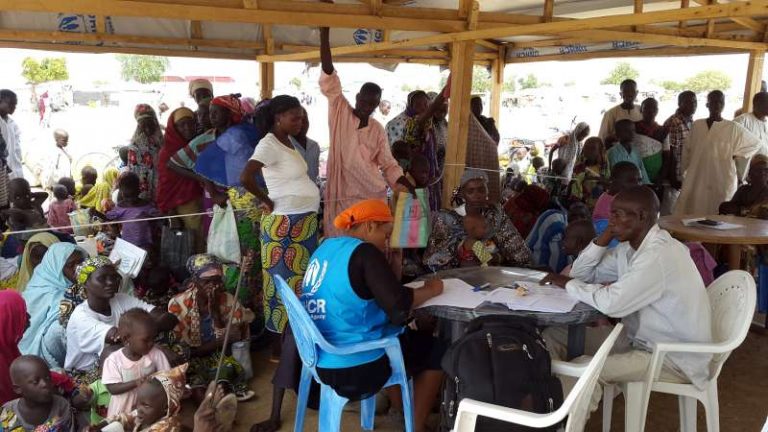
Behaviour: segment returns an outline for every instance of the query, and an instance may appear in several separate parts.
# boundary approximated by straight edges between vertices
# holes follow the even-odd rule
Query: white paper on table
[[[121,262],[117,270],[123,275],[132,278],[136,278],[140,272],[147,255],[146,250],[136,246],[118,237],[108,258],[114,263]]]
[[[563,313],[571,311],[579,301],[579,300],[571,296],[566,290],[546,285],[541,285],[535,282],[519,281],[513,284],[524,287],[529,291],[526,295],[519,295],[516,289],[512,288],[498,288],[492,291],[485,296],[485,301],[502,304],[512,310],[524,310],[540,312]]]
[[[421,308],[431,306],[447,306],[474,309],[486,300],[487,292],[479,291],[474,291],[474,287],[459,279],[443,279],[444,286],[443,293],[426,301],[417,308]],[[408,283],[406,286],[415,289],[421,289],[424,285],[423,281]]]
[[[721,230],[729,230],[734,229],[743,228],[743,225],[736,224],[719,221],[720,223],[717,225],[709,225],[698,223],[699,221],[706,220],[706,218],[692,218],[690,219],[682,219],[681,222],[684,226],[691,227],[697,227],[710,229]]]

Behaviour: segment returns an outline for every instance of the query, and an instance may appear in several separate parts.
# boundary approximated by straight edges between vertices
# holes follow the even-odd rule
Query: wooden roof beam
[[[522,35],[532,35],[555,34],[627,25],[637,25],[676,21],[683,19],[704,19],[737,16],[768,14],[768,0],[756,0],[751,2],[695,7],[682,10],[669,10],[648,12],[641,14],[628,14],[564,21],[470,31],[379,43],[332,48],[333,55],[356,54],[411,47],[440,44],[451,42],[504,37]],[[753,43],[733,41],[725,41],[667,36],[666,43],[687,46],[715,46],[711,43],[722,44],[726,42],[731,49],[757,49]],[[259,61],[301,61],[319,58],[319,51],[275,56],[261,56]],[[765,49],[766,45],[761,43],[758,45]]]
[[[543,11],[543,22],[551,22],[553,18],[554,14],[554,0],[545,0]]]
[[[236,49],[260,50],[264,48],[264,43],[256,42],[216,39],[207,39],[154,37],[126,35],[62,32],[48,32],[32,30],[18,30],[0,29],[0,40],[25,42],[58,43],[85,42],[121,45],[147,45],[159,47],[177,46],[182,47],[202,47]],[[188,52],[194,52],[194,50],[186,48]]]
[[[253,53],[242,53],[216,52],[181,49],[173,49],[159,48],[155,46],[149,47],[130,47],[111,45],[99,45],[46,42],[10,41],[0,40],[0,48],[28,49],[36,50],[83,53],[115,53],[145,55],[151,55],[175,57],[207,58],[218,59],[253,60]]]
[[[497,50],[498,50],[501,45],[493,42],[492,41],[484,40],[480,39],[482,40],[476,40],[475,43],[480,46],[487,49],[496,51]]]

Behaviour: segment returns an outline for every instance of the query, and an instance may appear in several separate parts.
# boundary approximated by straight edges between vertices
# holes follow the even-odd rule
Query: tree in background
[[[703,71],[687,79],[684,86],[687,89],[699,93],[707,92],[715,90],[720,90],[724,91],[731,87],[731,81],[730,77],[721,71],[711,70]]]
[[[526,77],[518,79],[519,84],[521,89],[525,90],[526,89],[533,89],[538,88],[544,86],[544,83],[539,82],[538,78],[532,74],[528,74]]]
[[[605,84],[620,85],[623,80],[630,79],[635,80],[639,77],[639,72],[635,69],[627,62],[619,62],[606,78],[601,81],[601,84]]]
[[[511,76],[505,80],[503,84],[503,92],[505,92],[514,93],[516,90],[516,86],[515,77]]]
[[[487,67],[480,66],[475,65],[473,69],[472,86],[472,93],[477,94],[484,94],[490,92],[491,88],[491,75]]]
[[[143,84],[147,84],[160,81],[162,77],[169,65],[169,61],[167,57],[132,55],[120,55],[115,56],[121,65],[121,76],[126,81],[132,80]]]
[[[67,80],[69,76],[65,57],[53,58],[44,58],[39,61],[31,57],[27,57],[22,62],[22,75],[32,87],[32,95],[33,105],[37,106],[37,98],[36,86],[46,82]]]
[[[302,80],[298,77],[294,77],[289,81],[289,85],[293,86],[297,91],[300,91],[302,88]]]

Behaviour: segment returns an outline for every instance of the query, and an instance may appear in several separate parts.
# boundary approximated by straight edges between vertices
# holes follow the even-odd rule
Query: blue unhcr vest
[[[329,343],[338,347],[367,341],[374,341],[400,332],[402,328],[391,325],[385,312],[374,299],[368,300],[361,299],[353,290],[349,277],[349,264],[352,254],[363,241],[350,237],[339,237],[325,240],[312,256],[303,280],[303,291],[301,301],[321,333]],[[320,352],[318,366],[324,368],[336,369],[356,366],[376,360],[385,354],[383,349],[359,354],[341,356]]]

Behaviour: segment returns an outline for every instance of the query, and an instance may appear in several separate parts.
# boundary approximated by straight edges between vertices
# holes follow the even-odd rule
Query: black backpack
[[[442,416],[442,429],[446,431],[453,428],[460,401],[467,398],[537,413],[547,413],[555,411],[563,402],[562,384],[551,372],[551,360],[539,330],[527,320],[510,316],[483,316],[470,322],[464,335],[450,346],[442,360],[442,367],[448,376],[443,389]],[[478,417],[475,430],[479,432],[493,432],[498,431],[511,432],[533,431],[533,429],[483,417]],[[547,429],[534,429],[538,431],[556,431],[557,425]]]

